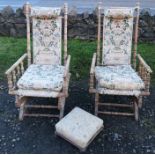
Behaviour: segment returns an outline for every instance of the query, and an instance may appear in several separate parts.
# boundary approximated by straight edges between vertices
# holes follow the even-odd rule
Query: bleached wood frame
[[[36,117],[40,116],[45,117],[57,117],[60,119],[62,118],[64,114],[64,110],[66,97],[68,97],[68,91],[70,76],[69,68],[70,66],[70,61],[71,57],[67,52],[67,21],[68,11],[67,13],[68,8],[66,2],[64,5],[64,17],[62,17],[64,20],[64,63],[65,69],[64,76],[63,87],[58,96],[55,97],[58,98],[58,105],[54,106],[50,105],[32,105],[26,104],[27,100],[29,96],[20,96],[18,93],[17,82],[19,78],[23,75],[27,67],[31,65],[33,63],[31,55],[31,45],[30,23],[30,15],[31,5],[28,3],[27,2],[24,6],[24,12],[26,16],[27,30],[27,53],[24,54],[7,70],[5,74],[6,74],[8,81],[9,94],[14,95],[15,95],[16,101],[16,106],[20,108],[19,117],[20,120],[23,120],[24,116],[31,116]],[[39,114],[41,113],[34,114],[26,113],[26,108],[40,108],[53,109],[57,109],[61,112],[60,113],[59,115],[45,114]],[[38,95],[34,97],[48,97],[47,95],[45,96],[38,93]],[[43,16],[45,17],[40,17],[46,19],[50,17]],[[44,92],[44,90],[41,91]],[[50,93],[49,96],[50,98]],[[26,61],[27,59],[27,63]]]
[[[97,52],[93,54],[93,55],[90,72],[90,79],[89,92],[95,94],[95,115],[101,114],[114,115],[130,116],[134,116],[137,121],[139,117],[139,108],[143,107],[142,106],[142,97],[145,96],[150,95],[150,89],[149,91],[150,85],[150,75],[152,72],[151,68],[150,67],[141,56],[141,55],[137,53],[138,32],[139,22],[139,4],[138,2],[135,8],[136,14],[135,21],[135,25],[133,51],[133,67],[135,70],[139,75],[144,82],[145,84],[145,88],[141,93],[139,96],[140,97],[132,96],[134,97],[133,101],[133,105],[109,103],[101,103],[99,100],[99,98],[101,94],[98,93],[95,83],[96,83],[95,74],[95,66],[101,66],[101,56],[100,58],[101,52],[100,48],[101,49],[100,45],[101,39],[101,7],[99,3],[98,7],[98,25],[97,44]],[[128,108],[133,108],[133,113],[123,112],[102,111],[99,111],[99,106],[106,106]],[[137,62],[138,59],[138,64]]]

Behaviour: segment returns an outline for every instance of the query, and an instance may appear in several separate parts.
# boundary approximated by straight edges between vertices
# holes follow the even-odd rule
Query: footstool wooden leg
[[[99,104],[98,106],[99,102],[99,94],[97,92],[95,95],[95,114],[97,117],[98,113],[98,108]]]

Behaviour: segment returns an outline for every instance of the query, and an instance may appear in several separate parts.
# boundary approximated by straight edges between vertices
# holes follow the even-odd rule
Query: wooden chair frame
[[[58,98],[58,105],[54,106],[50,105],[32,105],[26,104],[29,96],[22,96],[18,94],[17,82],[19,78],[23,75],[27,67],[31,65],[32,64],[31,49],[31,45],[30,22],[30,15],[31,5],[28,3],[26,3],[24,7],[24,12],[26,16],[27,26],[27,53],[23,54],[6,72],[5,74],[6,74],[8,82],[9,94],[14,95],[15,95],[16,101],[15,100],[16,106],[20,108],[19,117],[20,120],[23,120],[24,116],[31,116],[36,117],[40,116],[45,117],[57,117],[60,119],[62,118],[64,114],[64,110],[66,97],[68,97],[68,91],[70,76],[69,68],[70,66],[70,61],[71,57],[67,52],[67,23],[68,15],[67,10],[68,10],[66,2],[64,5],[64,17],[62,17],[64,20],[64,63],[65,69],[64,76],[63,87],[59,94],[56,98]],[[45,114],[32,114],[26,113],[26,109],[29,108],[34,108],[39,109],[37,108],[53,109],[57,109],[61,112],[60,113],[59,115]],[[34,97],[49,97],[51,96],[47,96],[41,95],[38,92],[38,95]],[[42,17],[45,18],[50,18],[48,17]]]
[[[98,25],[97,44],[97,52],[93,54],[93,55],[90,72],[89,92],[95,94],[95,115],[101,114],[114,115],[130,116],[134,116],[136,121],[137,119],[138,121],[139,114],[138,110],[142,107],[142,97],[150,94],[149,87],[150,89],[150,75],[152,72],[151,68],[147,64],[140,54],[137,53],[138,32],[139,18],[139,4],[138,2],[135,8],[136,12],[136,18],[135,16],[136,21],[135,25],[135,29],[133,49],[133,67],[135,70],[139,75],[144,82],[145,84],[145,88],[141,93],[139,96],[140,97],[132,96],[134,97],[133,101],[133,105],[122,104],[106,103],[101,103],[99,99],[101,94],[97,91],[95,83],[96,83],[95,74],[95,66],[99,66],[102,65],[101,62],[101,56],[100,58],[101,52],[101,9],[100,5],[98,5]],[[104,111],[99,111],[99,106],[106,106],[128,108],[133,108],[133,113],[120,112]]]

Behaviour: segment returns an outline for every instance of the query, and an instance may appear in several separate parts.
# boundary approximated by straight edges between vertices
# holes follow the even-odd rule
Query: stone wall
[[[68,23],[68,34],[69,38],[89,39],[93,40],[94,39],[96,38],[97,30],[97,22],[96,11],[94,11],[91,15],[86,12],[85,12],[81,14],[77,14],[75,10],[71,10],[69,14]],[[0,12],[0,36],[6,36],[21,37],[26,36],[26,22],[25,17],[23,13],[23,10],[20,8],[15,11],[9,6],[5,8]],[[143,9],[140,14],[140,15],[139,36],[140,40],[149,41],[155,41],[155,15],[151,15],[151,10],[149,9]]]

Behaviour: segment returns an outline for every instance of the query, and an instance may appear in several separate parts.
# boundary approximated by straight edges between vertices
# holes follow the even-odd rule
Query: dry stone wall
[[[96,38],[97,30],[97,22],[96,11],[94,11],[91,15],[87,12],[81,13],[82,14],[77,14],[75,10],[71,10],[69,14],[68,23],[68,36],[69,38],[86,39],[92,40]],[[5,36],[22,37],[26,36],[26,21],[22,8],[20,8],[15,11],[10,6],[6,6],[0,13],[0,36]],[[155,41],[155,15],[152,15],[150,9],[143,9],[140,13],[139,35],[140,40],[147,41]]]

